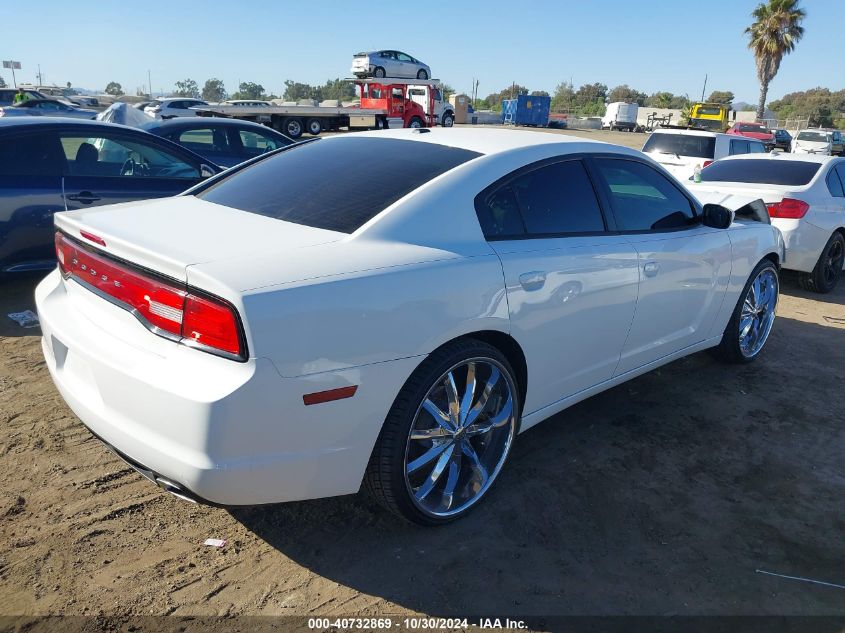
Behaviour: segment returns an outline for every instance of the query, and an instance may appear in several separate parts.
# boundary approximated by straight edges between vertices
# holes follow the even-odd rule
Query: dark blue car
[[[54,212],[175,195],[221,171],[216,164],[174,143],[134,128],[102,122],[40,117],[17,117],[13,119],[0,119],[0,274],[51,268],[55,266],[53,220]]]
[[[141,127],[146,131],[168,139],[224,167],[231,167],[267,152],[293,144],[293,140],[268,127],[247,121],[215,117],[178,117],[173,119],[153,121]]]

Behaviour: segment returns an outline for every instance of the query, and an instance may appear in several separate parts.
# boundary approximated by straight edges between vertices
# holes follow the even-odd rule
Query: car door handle
[[[524,273],[519,276],[519,281],[522,287],[527,291],[532,291],[541,289],[545,283],[546,277],[546,273],[542,271],[532,271]]]
[[[83,191],[78,194],[73,194],[65,196],[69,200],[80,202],[84,204],[89,204],[100,200],[101,198],[95,195],[89,191]]]
[[[655,261],[649,261],[644,264],[643,269],[645,276],[652,277],[657,275],[659,270],[659,263]]]

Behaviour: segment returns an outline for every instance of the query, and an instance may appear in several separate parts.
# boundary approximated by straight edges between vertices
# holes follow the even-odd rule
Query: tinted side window
[[[80,136],[64,133],[61,137],[61,144],[67,164],[69,175],[80,176],[124,177],[147,177],[197,179],[200,175],[198,168],[189,164],[171,153],[152,144],[120,135]]]
[[[844,191],[845,191],[845,164],[841,163],[836,167],[836,171],[838,175]]]
[[[845,197],[845,192],[843,192],[843,185],[837,173],[837,169],[834,168],[830,170],[826,180],[828,189],[833,197]]]
[[[730,155],[743,154],[749,153],[749,145],[748,141],[736,140],[731,140]]]
[[[654,169],[642,163],[621,159],[597,158],[595,163],[600,174],[604,181],[619,231],[632,231],[661,230],[687,227],[694,223],[694,212],[690,201],[671,181]]]
[[[749,142],[750,153],[765,153],[766,151],[765,147],[762,143],[756,142]]]
[[[177,142],[186,147],[199,153],[211,151],[224,152],[228,150],[228,140],[225,130],[208,128],[198,129],[185,130],[179,134]]]
[[[486,239],[500,239],[508,237],[520,237],[525,235],[525,230],[516,196],[511,186],[504,186],[487,196],[484,201],[476,205],[479,222]]]
[[[45,132],[15,136],[3,136],[0,140],[0,176],[53,176],[60,177],[64,169],[64,162],[57,136],[52,132]]]

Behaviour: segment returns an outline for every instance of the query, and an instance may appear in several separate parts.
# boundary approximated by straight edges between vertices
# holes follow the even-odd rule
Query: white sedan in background
[[[799,154],[773,154],[730,157],[711,165],[702,171],[702,183],[685,183],[694,194],[710,193],[712,200],[726,204],[740,204],[743,200],[762,199],[767,205],[773,224],[781,230],[786,246],[786,256],[782,267],[800,272],[799,281],[805,289],[826,294],[835,288],[845,265],[845,158]]]
[[[145,113],[156,118],[165,119],[180,117],[190,117],[197,116],[197,111],[192,108],[199,106],[207,106],[208,102],[194,98],[173,97],[171,98],[162,98],[144,108]]]
[[[635,150],[550,133],[440,129],[355,134],[296,144],[212,179],[180,197],[56,214],[58,267],[36,291],[46,363],[62,396],[87,426],[145,476],[179,497],[225,505],[259,504],[356,493],[363,484],[387,508],[410,521],[430,525],[458,519],[485,497],[508,457],[516,435],[577,402],[676,359],[709,348],[729,362],[750,362],[761,353],[774,323],[782,245],[779,232],[766,221],[736,221],[728,208],[701,205],[661,167]]]

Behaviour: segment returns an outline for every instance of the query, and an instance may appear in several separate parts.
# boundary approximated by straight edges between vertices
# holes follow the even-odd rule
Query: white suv
[[[155,103],[144,108],[145,113],[156,118],[167,119],[176,117],[197,116],[196,110],[189,109],[196,106],[205,106],[209,104],[201,99],[189,98],[175,97],[159,99]]]
[[[703,168],[716,160],[733,155],[767,152],[764,145],[761,141],[749,138],[707,131],[677,127],[661,127],[654,131],[645,142],[642,151],[660,164],[681,181],[689,180],[694,174],[696,166]]]

